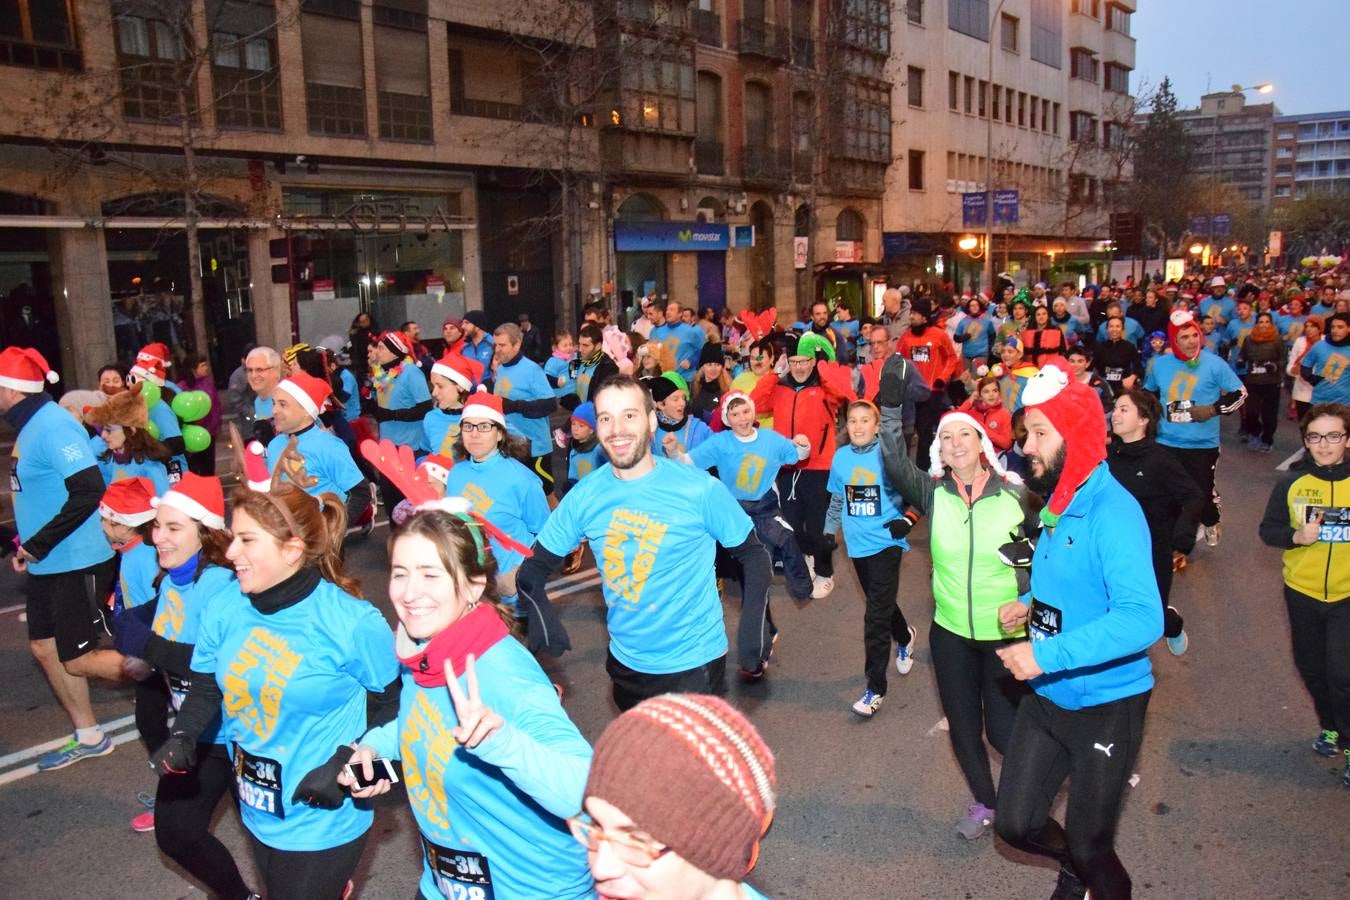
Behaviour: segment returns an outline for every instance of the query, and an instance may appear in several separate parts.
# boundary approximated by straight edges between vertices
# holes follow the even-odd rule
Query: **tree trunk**
[[[184,162],[182,191],[184,200],[184,232],[187,245],[189,290],[185,317],[190,326],[189,349],[204,355],[209,354],[201,272],[201,256],[199,240],[197,197],[199,181],[195,157],[195,139],[187,92],[195,88],[195,79],[180,85],[177,92],[178,108],[180,119],[180,133]]]

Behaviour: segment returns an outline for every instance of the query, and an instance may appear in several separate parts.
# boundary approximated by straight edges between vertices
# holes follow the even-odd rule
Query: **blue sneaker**
[[[1350,788],[1350,748],[1345,751],[1346,766],[1342,776],[1343,784],[1348,788]]]
[[[865,718],[871,718],[882,703],[884,699],[884,695],[878,694],[870,689],[866,689],[860,699],[852,705],[852,710],[858,715]]]
[[[1339,748],[1339,734],[1336,730],[1324,729],[1311,745],[1315,752],[1322,756],[1330,758],[1335,756]]]
[[[110,738],[106,734],[98,744],[88,745],[82,743],[73,734],[71,739],[60,748],[39,758],[37,765],[38,771],[52,771],[63,768],[87,758],[98,757],[110,754],[114,748]]]
[[[906,675],[912,670],[914,663],[913,655],[917,634],[915,630],[911,625],[908,629],[909,635],[909,642],[904,645],[898,645],[896,652],[896,668],[899,674]]]

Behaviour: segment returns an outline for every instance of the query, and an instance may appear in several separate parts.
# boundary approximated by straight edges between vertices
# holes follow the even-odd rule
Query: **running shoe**
[[[1337,730],[1324,729],[1312,745],[1315,752],[1322,756],[1330,758],[1335,756],[1339,748],[1339,734]]]
[[[143,805],[148,810],[153,811],[156,805],[156,799],[154,794],[144,791],[137,792],[137,801]]]
[[[905,645],[896,647],[896,668],[900,675],[907,675],[912,669],[914,664],[913,653],[917,635],[915,630],[911,625],[908,629],[911,640]]]
[[[1249,436],[1246,442],[1246,449],[1253,452],[1259,449],[1261,444],[1259,436],[1252,435],[1254,436]]]
[[[761,662],[753,669],[747,669],[743,667],[739,669],[739,676],[742,682],[749,683],[754,683],[763,680],[767,672],[767,663]]]
[[[99,743],[91,745],[81,743],[77,736],[73,735],[68,742],[56,750],[39,758],[37,765],[38,771],[52,771],[66,767],[87,758],[98,757],[110,754],[114,748],[110,738],[105,735]]]
[[[812,599],[823,599],[829,596],[833,590],[835,585],[834,578],[827,576],[815,575],[813,578],[813,589],[811,595]]]
[[[1343,772],[1342,777],[1343,784],[1347,787],[1350,787],[1350,749],[1345,750],[1346,766]]]
[[[1263,453],[1269,453],[1273,452],[1273,444],[1269,443],[1261,442],[1258,448],[1258,452]]]
[[[1166,644],[1168,649],[1171,654],[1178,657],[1185,654],[1188,648],[1188,637],[1184,628],[1176,637],[1166,637]]]
[[[1217,523],[1212,526],[1202,526],[1204,538],[1206,545],[1210,547],[1218,547],[1221,535],[1221,524]]]
[[[153,810],[149,810],[136,816],[131,820],[130,825],[131,829],[137,833],[146,833],[153,832],[155,827],[155,814]]]
[[[852,710],[858,715],[864,718],[871,718],[883,702],[884,696],[867,688],[862,695],[860,699],[852,705]]]
[[[957,825],[956,830],[959,835],[967,840],[974,840],[982,836],[992,826],[994,818],[994,810],[990,809],[978,801],[969,806],[966,816]]]
[[[1061,867],[1054,893],[1050,896],[1050,900],[1085,900],[1087,893],[1086,885],[1079,879],[1077,875],[1068,869]]]

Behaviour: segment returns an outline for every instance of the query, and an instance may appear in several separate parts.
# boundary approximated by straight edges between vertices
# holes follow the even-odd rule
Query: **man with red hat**
[[[1052,356],[1024,388],[1028,488],[1048,498],[1031,566],[1030,604],[1015,600],[999,608],[1000,621],[1006,632],[1026,624],[1030,639],[996,650],[1013,677],[1030,683],[1033,693],[1022,700],[1003,764],[995,828],[1014,847],[1056,859],[1061,866],[1055,898],[1129,897],[1131,882],[1113,847],[1123,792],[1141,743],[1145,713],[1154,680],[1147,650],[1163,633],[1162,606],[1151,566],[1148,527],[1138,503],[1112,476],[1106,463],[1106,424],[1095,391],[1072,378],[1067,361]],[[1066,777],[1070,782],[1065,828],[1048,816],[1052,804]]]
[[[35,349],[10,346],[0,351],[0,412],[17,433],[9,474],[19,545],[11,562],[15,572],[28,572],[27,623],[30,647],[76,731],[69,742],[38,760],[38,770],[58,769],[89,757],[107,755],[114,747],[98,726],[91,707],[87,675],[120,679],[120,657],[112,651],[99,650],[100,638],[108,633],[101,602],[114,581],[116,567],[113,552],[103,534],[98,509],[105,486],[83,427],[46,394],[46,385],[59,379]]]
[[[328,492],[338,495],[346,504],[349,523],[360,523],[370,503],[370,490],[366,479],[352,457],[347,444],[320,424],[319,415],[332,391],[330,382],[298,370],[288,378],[280,381],[273,397],[273,423],[277,433],[266,447],[266,459],[269,470],[275,472],[279,465],[284,479],[296,482],[298,486],[316,498]],[[296,438],[297,459],[284,453],[292,436]]]
[[[1231,414],[1241,407],[1246,397],[1246,390],[1237,374],[1219,357],[1203,348],[1203,335],[1192,314],[1186,311],[1175,311],[1169,318],[1169,342],[1173,352],[1155,357],[1145,377],[1144,388],[1159,395],[1164,410],[1156,441],[1171,450],[1208,498],[1199,518],[1206,545],[1216,547],[1220,538],[1220,513],[1214,497],[1215,474],[1220,452],[1220,429],[1218,416]]]

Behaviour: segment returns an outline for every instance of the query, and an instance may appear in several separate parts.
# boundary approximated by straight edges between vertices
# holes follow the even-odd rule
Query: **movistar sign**
[[[615,222],[615,251],[620,252],[639,252],[726,251],[730,245],[728,225],[722,224],[711,224],[692,222]]]

